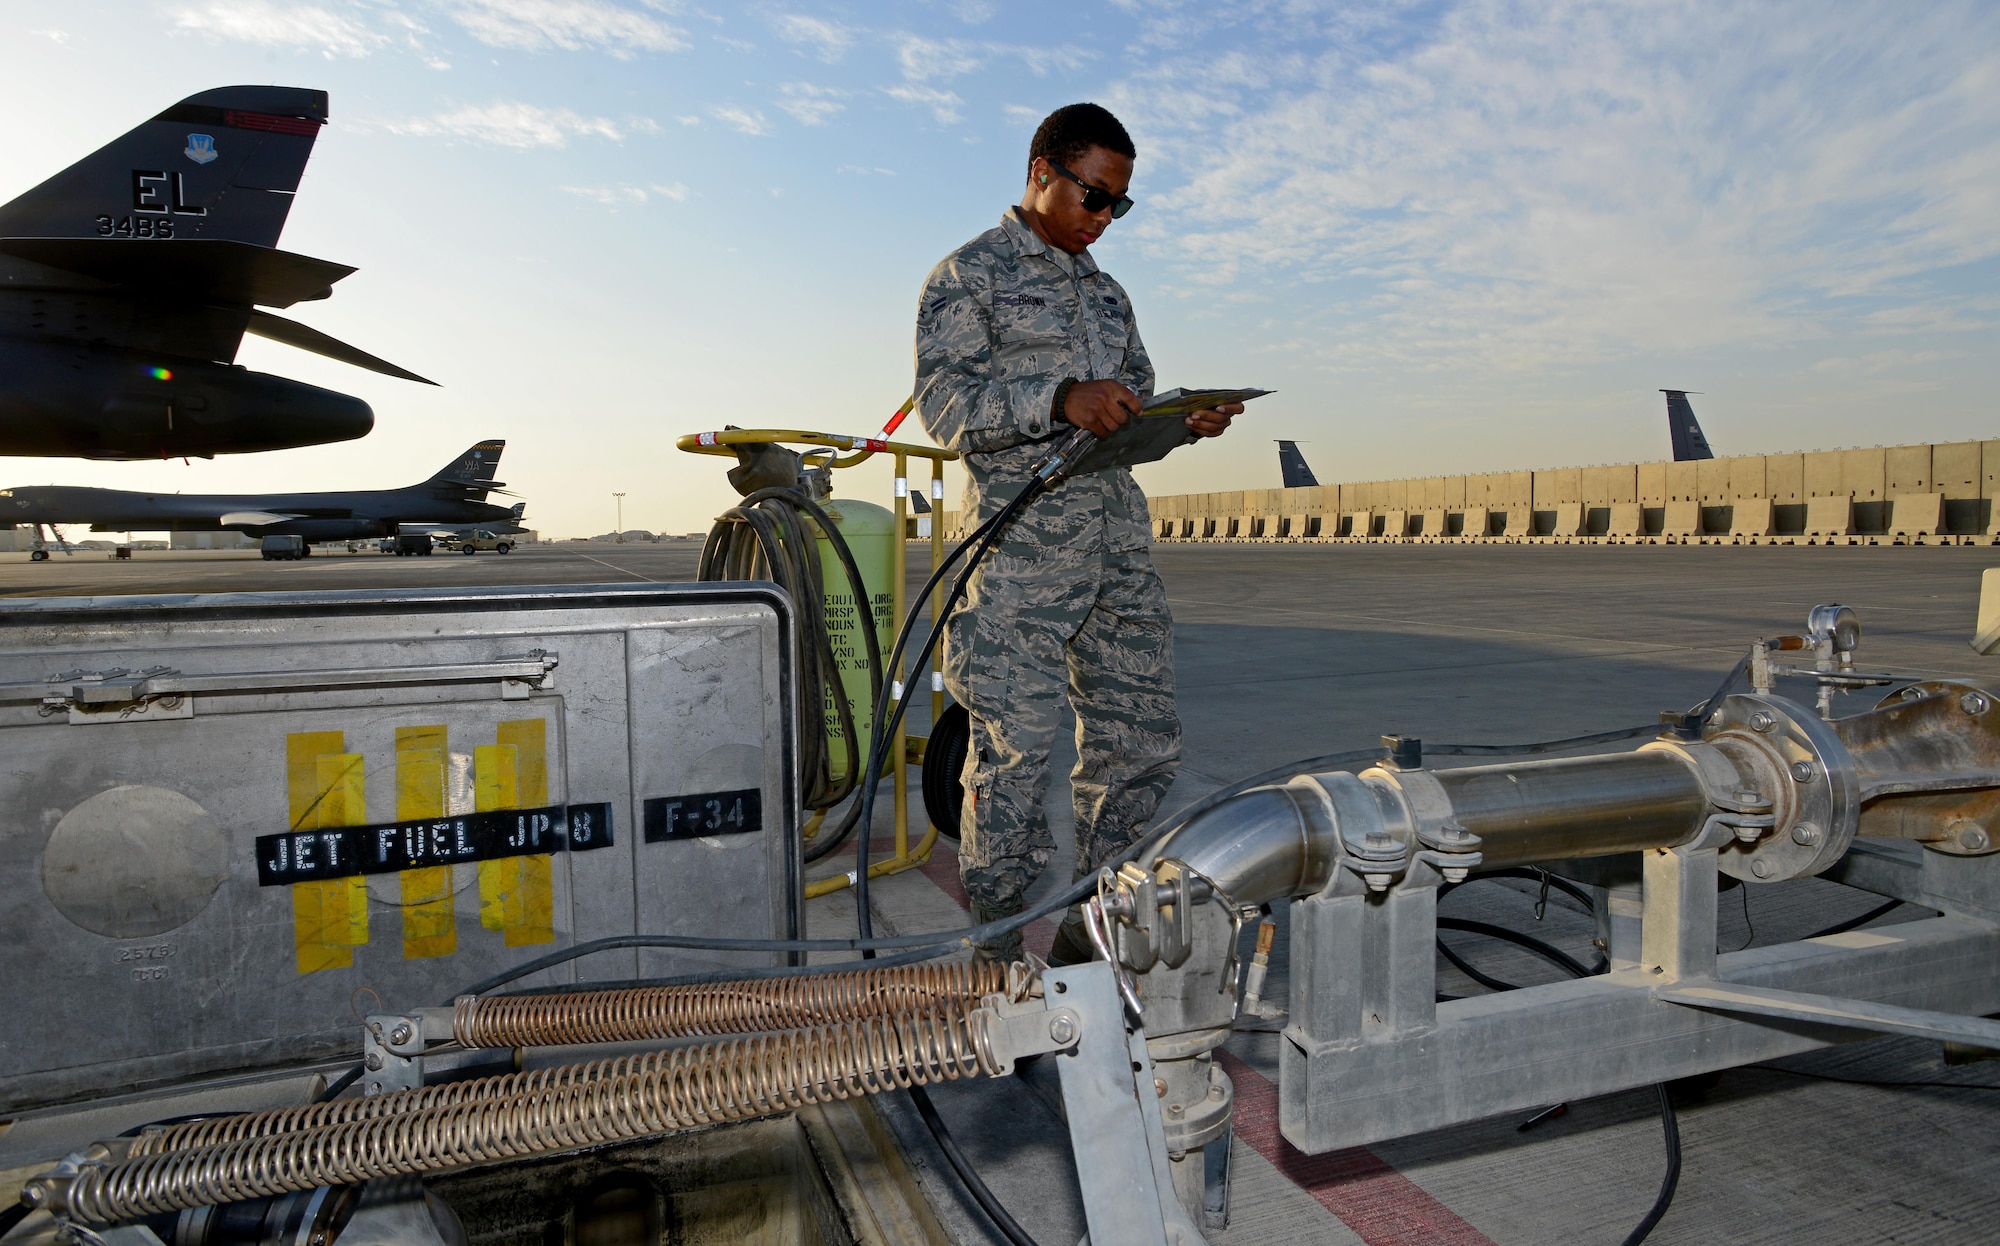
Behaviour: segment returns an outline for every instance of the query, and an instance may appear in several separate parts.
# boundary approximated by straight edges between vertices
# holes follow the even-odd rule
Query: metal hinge
[[[41,715],[67,714],[71,724],[191,718],[194,694],[277,692],[295,690],[498,681],[502,700],[526,700],[534,691],[550,689],[559,656],[540,649],[491,661],[412,666],[198,674],[187,674],[164,665],[137,669],[114,667],[97,671],[78,669],[52,675],[43,681],[0,684],[0,701],[39,700]]]

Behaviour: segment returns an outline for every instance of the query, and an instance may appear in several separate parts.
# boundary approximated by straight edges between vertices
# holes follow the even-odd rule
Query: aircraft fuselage
[[[514,513],[510,508],[447,496],[428,484],[390,490],[281,494],[221,495],[154,493],[65,486],[31,486],[0,490],[0,524],[89,525],[101,531],[240,531],[257,535],[298,535],[312,541],[363,539],[394,534],[402,522],[444,525],[514,526]],[[287,516],[275,522],[255,522],[275,515]]]
[[[121,460],[211,456],[317,445],[365,436],[375,420],[368,404],[358,398],[237,366],[168,355],[54,341],[0,336],[0,428],[0,454]],[[23,294],[3,293],[0,300],[19,299]]]

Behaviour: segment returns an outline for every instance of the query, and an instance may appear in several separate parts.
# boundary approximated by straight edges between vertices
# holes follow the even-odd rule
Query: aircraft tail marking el
[[[319,132],[329,117],[326,91],[276,86],[230,86],[202,92],[172,106],[0,208],[0,236],[19,238],[218,239],[274,248]]]

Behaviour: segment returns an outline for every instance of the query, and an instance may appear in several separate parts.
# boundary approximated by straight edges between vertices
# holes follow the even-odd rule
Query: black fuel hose
[[[843,772],[835,776],[831,763],[832,745],[821,715],[812,716],[818,728],[801,732],[801,775],[805,785],[803,804],[815,810],[832,809],[865,782],[852,705],[841,680],[824,611],[824,585],[815,537],[809,524],[825,536],[842,565],[856,603],[857,621],[862,628],[872,684],[884,669],[871,598],[851,550],[834,520],[799,488],[765,488],[746,495],[740,504],[719,516],[703,548],[696,578],[706,582],[770,577],[800,605],[800,688],[833,700],[847,746]],[[861,810],[857,802],[838,825],[823,830],[802,850],[805,861],[816,861],[834,850],[851,832]]]
[[[1438,899],[1461,887],[1477,882],[1513,878],[1542,884],[1546,888],[1562,891],[1582,905],[1586,912],[1595,913],[1594,900],[1576,884],[1560,876],[1536,867],[1505,867],[1500,869],[1476,873],[1462,882],[1442,884],[1438,889]]]
[[[1666,1158],[1665,1171],[1655,1200],[1641,1220],[1622,1241],[1622,1246],[1641,1246],[1668,1211],[1676,1191],[1682,1167],[1682,1151],[1677,1119],[1666,1083],[1654,1085],[1659,1107]],[[1596,976],[1579,962],[1552,945],[1528,935],[1485,923],[1439,917],[1439,928],[1455,929],[1504,940],[1527,949],[1578,978]],[[1459,958],[1447,951],[1447,958],[1487,985],[1497,981],[1471,971]],[[1504,982],[1494,989],[1520,989]]]
[[[912,665],[912,674],[925,668],[942,636],[945,624],[963,596],[974,573],[999,536],[1027,504],[1061,476],[1050,476],[1046,466],[1078,448],[1078,436],[1074,433],[1062,443],[1031,482],[959,546],[960,550],[978,541],[955,581],[927,638]],[[908,698],[896,694],[901,657],[921,605],[921,596],[905,621],[891,655],[891,664],[877,701],[892,703],[888,715],[876,714],[872,725],[869,774],[879,773],[882,756],[907,710]],[[878,782],[865,783],[861,796],[855,877],[857,932],[863,942],[872,940],[872,919],[868,904],[869,876],[869,842]],[[863,949],[863,958],[873,959],[872,949]],[[942,566],[932,577],[933,586]]]
[[[1088,897],[1094,891],[1095,878],[1085,878],[1012,916],[984,924],[943,931],[866,938],[786,939],[684,935],[622,935],[584,942],[519,964],[471,986],[463,993],[480,994],[522,977],[598,952],[634,948],[661,948],[716,952],[768,951],[781,952],[875,952],[917,953],[915,960],[937,958],[969,945],[995,939]],[[1381,749],[1364,749],[1304,758],[1234,782],[1189,804],[1119,854],[1113,865],[1135,859],[1156,842],[1202,814],[1249,789],[1300,774],[1349,769],[1381,760]],[[781,976],[839,969],[839,964],[766,970],[746,969],[671,981],[713,981],[734,977]],[[1557,749],[1596,735],[1517,746],[1523,752]],[[1438,745],[1426,751],[1439,754],[1460,746]]]
[[[1815,939],[1843,933],[1855,929],[1889,913],[1902,905],[1905,901],[1892,899],[1883,905],[1852,918],[1807,935],[1804,939]]]

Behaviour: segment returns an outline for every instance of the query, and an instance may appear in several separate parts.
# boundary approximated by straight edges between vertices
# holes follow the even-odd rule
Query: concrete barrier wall
[[[1656,462],[1332,484],[1304,489],[1274,489],[1162,496],[1151,499],[1154,532],[1162,540],[1302,540],[1821,543],[2000,543],[2000,440],[1744,456],[1688,462]]]

